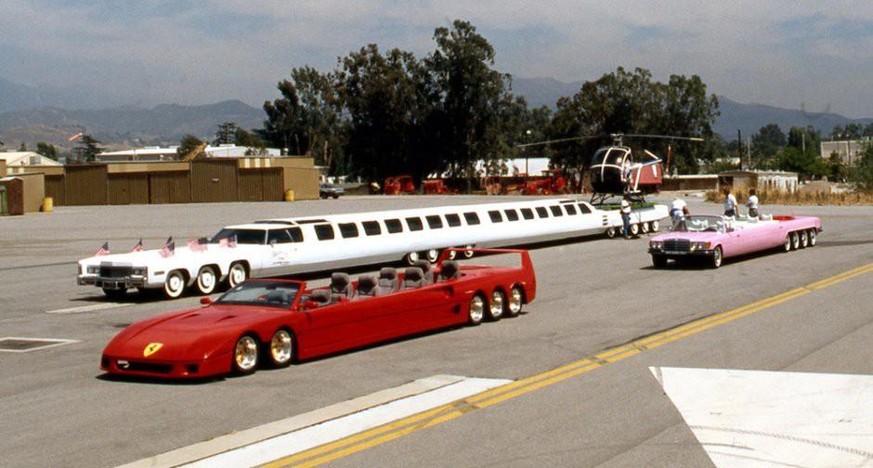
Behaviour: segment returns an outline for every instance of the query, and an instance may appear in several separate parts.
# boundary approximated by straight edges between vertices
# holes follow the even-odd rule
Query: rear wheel
[[[655,220],[650,223],[651,231],[654,232],[658,232],[660,229],[660,224],[658,220]]]
[[[714,249],[710,264],[714,268],[719,268],[722,263],[722,250],[720,246],[718,246]]]
[[[439,257],[439,250],[437,249],[431,249],[426,252],[426,259],[431,263],[436,263]]]
[[[514,317],[520,314],[523,306],[523,293],[520,286],[513,286],[510,290],[508,298],[508,302],[506,307],[505,312],[508,317]]]
[[[630,227],[630,235],[633,236],[638,236],[640,232],[640,225],[638,224],[631,224]]]
[[[464,257],[468,259],[472,258],[473,257],[475,253],[472,249],[473,249],[473,245],[467,245],[465,250],[464,253]]]
[[[808,245],[808,234],[806,230],[803,230],[799,232],[800,249],[801,248],[806,248]]]
[[[198,292],[202,295],[208,295],[214,292],[218,283],[215,269],[211,266],[202,266],[198,273],[197,279],[195,284]]]
[[[493,321],[497,321],[503,316],[506,304],[505,295],[501,290],[494,290],[491,295],[491,299],[489,303],[488,312],[489,319]]]
[[[652,255],[652,259],[653,265],[656,268],[663,268],[667,266],[668,261],[667,257],[666,257],[662,255]]]
[[[259,348],[257,339],[249,335],[245,335],[238,339],[234,347],[231,364],[233,373],[239,375],[246,375],[254,373],[257,367],[258,361]]]
[[[615,237],[617,233],[617,231],[614,227],[610,227],[606,229],[605,233],[606,237],[611,239]]]
[[[165,295],[169,298],[178,298],[183,294],[186,284],[185,278],[183,274],[180,270],[173,270],[167,275],[164,286]]]
[[[646,234],[650,231],[650,227],[648,222],[644,222],[640,224],[640,228],[642,233]]]
[[[245,264],[238,262],[232,264],[229,270],[228,275],[227,281],[230,288],[232,288],[244,281],[247,278],[248,274]]]
[[[790,233],[791,242],[791,246],[792,250],[796,250],[800,248],[800,241],[799,236],[797,232],[794,232]]]
[[[477,294],[472,297],[469,305],[468,318],[468,324],[475,326],[480,324],[484,320],[485,302],[483,295]]]
[[[405,258],[408,265],[413,266],[420,258],[420,256],[418,252],[410,252],[406,254]]]
[[[293,356],[293,338],[290,332],[284,329],[280,329],[275,332],[270,343],[269,355],[272,365],[277,368],[286,367],[291,363]]]
[[[810,229],[808,232],[809,246],[812,247],[816,245],[817,239],[817,234],[816,229]]]

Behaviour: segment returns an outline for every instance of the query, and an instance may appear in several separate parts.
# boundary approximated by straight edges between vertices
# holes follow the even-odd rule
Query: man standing
[[[625,195],[622,199],[620,209],[623,225],[624,237],[629,240],[630,237],[630,225],[631,205],[629,201],[629,196]]]
[[[759,206],[758,208],[759,200],[756,194],[756,188],[751,188],[749,192],[749,196],[746,204],[749,210],[748,215],[752,218],[757,218],[759,215]]]
[[[723,188],[723,192],[725,196],[724,205],[724,216],[735,217],[737,213],[737,202],[736,197],[732,194],[730,185]]]
[[[672,229],[675,230],[684,222],[685,218],[689,213],[689,211],[686,203],[683,199],[676,197],[671,204],[670,214],[672,219]]]

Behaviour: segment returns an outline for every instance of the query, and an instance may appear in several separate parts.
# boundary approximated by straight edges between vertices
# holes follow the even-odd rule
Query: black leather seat
[[[442,263],[439,275],[439,279],[442,281],[456,278],[460,277],[460,269],[458,263],[451,260],[447,260]]]
[[[350,276],[346,273],[340,272],[336,272],[331,275],[330,292],[331,302],[336,302],[341,298],[351,298],[352,294],[353,294]]]
[[[363,275],[359,277],[357,287],[355,291],[355,297],[371,297],[376,295],[377,283],[377,278],[373,275]]]
[[[433,270],[430,263],[426,260],[417,260],[413,266],[421,268],[423,274],[424,284],[432,284],[434,281],[434,275]]]
[[[398,278],[396,269],[389,267],[383,267],[380,271],[379,277],[376,289],[376,295],[383,295],[393,293],[398,289]]]
[[[407,267],[404,274],[403,285],[403,289],[413,289],[421,287],[425,285],[424,273],[421,268],[417,267]]]

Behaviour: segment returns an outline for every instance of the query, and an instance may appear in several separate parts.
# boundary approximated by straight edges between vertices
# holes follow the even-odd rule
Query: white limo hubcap
[[[181,296],[185,287],[185,281],[182,273],[177,270],[175,270],[169,273],[165,281],[165,285],[164,289],[167,296],[171,298],[177,298]]]
[[[292,355],[292,338],[289,332],[283,329],[276,332],[271,340],[270,353],[274,365],[279,366],[283,366],[290,363]]]
[[[231,266],[228,276],[228,281],[230,286],[233,287],[245,280],[247,276],[245,266],[240,263],[236,263]]]
[[[234,362],[236,370],[241,373],[250,373],[254,371],[257,365],[258,347],[257,342],[250,336],[247,335],[240,338],[237,342],[234,351]]]
[[[197,283],[198,290],[202,294],[211,294],[215,289],[217,281],[215,270],[209,266],[203,266],[198,274]]]

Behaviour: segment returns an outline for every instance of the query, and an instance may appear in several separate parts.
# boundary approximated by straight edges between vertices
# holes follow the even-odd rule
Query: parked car
[[[319,194],[320,198],[325,199],[329,197],[335,199],[344,194],[344,188],[338,185],[334,184],[326,184],[320,184],[319,190]]]
[[[303,360],[429,331],[515,316],[536,297],[536,280],[530,256],[526,250],[480,249],[489,259],[501,254],[514,256],[514,262],[499,261],[492,265],[464,265],[449,258],[460,252],[446,251],[434,267],[426,261],[398,272],[394,267],[381,268],[379,275],[363,275],[353,282],[346,273],[333,273],[329,287],[307,289],[306,282],[284,279],[256,279],[242,282],[214,301],[207,297],[201,299],[202,307],[156,316],[130,325],[112,339],[102,353],[100,367],[109,374],[140,377],[177,379],[200,378],[231,373],[251,374],[261,367],[284,367],[296,360]]]
[[[714,269],[720,267],[724,258],[728,258],[779,247],[787,251],[816,245],[818,233],[822,231],[820,219],[816,217],[800,216],[764,216],[763,219],[743,217],[737,218],[713,215],[703,216],[690,216],[680,223],[670,232],[654,236],[649,243],[649,249],[654,267],[663,269],[669,260],[681,260],[693,258],[705,258]]]

